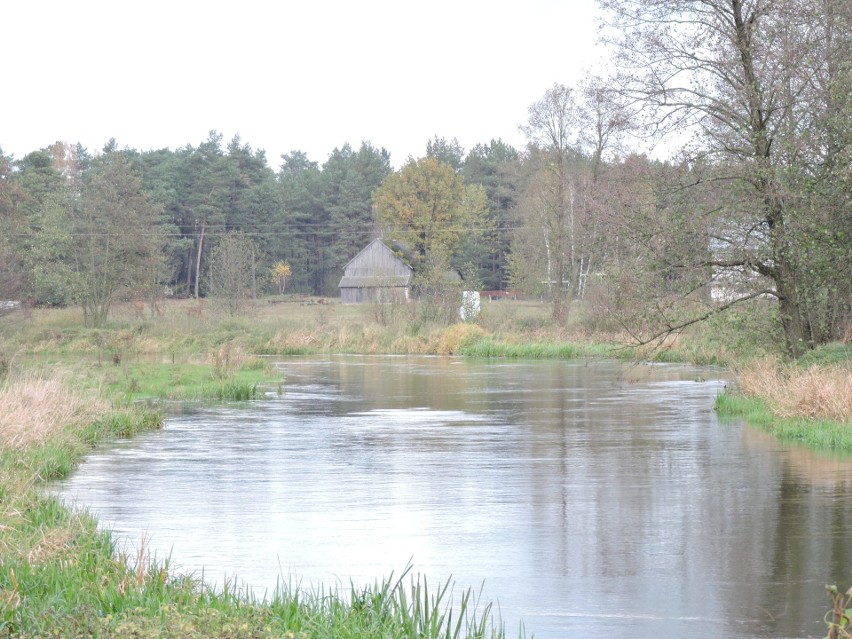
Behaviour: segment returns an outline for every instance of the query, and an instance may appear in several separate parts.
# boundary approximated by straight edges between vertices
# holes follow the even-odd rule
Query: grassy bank
[[[167,563],[149,558],[143,545],[128,553],[117,547],[110,534],[98,530],[95,521],[84,513],[72,512],[45,491],[45,482],[66,476],[94,445],[104,440],[161,426],[159,413],[137,406],[118,407],[91,390],[69,387],[66,379],[47,376],[10,376],[0,388],[0,637],[311,637],[502,637],[490,613],[490,605],[480,605],[471,590],[452,600],[450,584],[440,584],[433,591],[423,580],[408,573],[351,592],[303,591],[283,585],[265,601],[257,601],[246,591],[227,587],[216,592],[192,577],[173,573]]]
[[[116,364],[79,360],[74,368],[78,373],[80,383],[88,387],[100,388],[105,395],[115,402],[122,404],[143,400],[185,401],[214,400],[248,400],[257,398],[267,388],[281,388],[281,374],[263,359],[248,355],[237,348],[226,345],[207,354],[164,361],[148,358],[138,358]]]
[[[617,344],[612,335],[597,335],[575,324],[559,329],[550,326],[547,306],[536,302],[500,302],[486,304],[478,324],[447,325],[423,320],[412,307],[401,305],[390,310],[370,305],[343,305],[331,302],[294,298],[277,304],[260,301],[237,318],[224,315],[205,302],[175,300],[163,305],[161,315],[134,316],[133,307],[116,307],[106,327],[97,329],[82,327],[80,314],[72,309],[37,309],[0,318],[0,336],[5,344],[0,358],[14,358],[17,352],[48,356],[85,354],[101,361],[133,361],[141,355],[159,355],[166,361],[180,361],[228,347],[253,355],[291,355],[327,353],[390,354],[459,354],[459,348],[484,339],[484,356],[526,356],[521,350],[523,344],[537,344],[535,356],[575,357],[579,351],[600,357]]]
[[[736,366],[736,389],[717,398],[716,409],[722,415],[743,417],[750,424],[768,431],[783,440],[800,442],[816,448],[852,452],[852,346],[833,345],[818,349],[796,363],[786,363],[774,358],[765,358]]]

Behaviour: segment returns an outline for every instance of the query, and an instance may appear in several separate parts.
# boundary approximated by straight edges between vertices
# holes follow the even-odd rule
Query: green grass
[[[718,396],[714,407],[719,415],[743,418],[749,425],[760,428],[772,434],[781,440],[803,443],[813,448],[846,452],[852,453],[852,424],[826,420],[798,418],[783,418],[775,416],[761,398],[746,397],[733,392],[726,392]]]
[[[816,365],[825,366],[840,365],[852,369],[852,343],[848,344],[834,343],[822,346],[804,354],[798,361],[799,365],[805,367]]]
[[[563,359],[567,360],[593,357],[597,358],[628,357],[628,350],[604,344],[578,344],[563,342],[554,342],[538,341],[519,343],[509,343],[493,337],[485,337],[464,345],[459,350],[460,355],[476,358],[548,359]]]
[[[32,487],[17,492],[0,513],[0,523],[6,532],[0,545],[0,637],[70,637],[91,636],[139,638],[176,637],[301,637],[313,639],[347,637],[380,637],[434,639],[490,638],[504,636],[487,603],[483,606],[472,589],[455,599],[450,581],[432,590],[426,580],[405,570],[399,578],[390,577],[366,587],[352,587],[349,591],[305,590],[283,582],[267,599],[257,600],[249,590],[229,583],[215,590],[196,578],[173,573],[167,560],[149,558],[143,545],[129,554],[116,546],[111,534],[97,530],[95,520],[84,514],[71,512],[56,499]]]
[[[222,400],[246,400],[256,398],[264,386],[273,387],[281,383],[281,375],[260,360],[252,359],[237,370],[217,372],[215,364],[186,362],[174,363],[131,362],[114,365],[110,363],[76,359],[71,355],[62,360],[65,366],[73,367],[78,378],[85,387],[100,389],[105,396],[121,404],[128,404],[142,400],[193,401],[208,399]]]
[[[410,576],[406,570],[398,580],[391,577],[367,587],[354,587],[348,592],[279,587],[268,600],[256,600],[248,591],[229,584],[215,591],[195,579],[172,575],[167,562],[149,562],[143,551],[131,557],[119,551],[109,535],[96,530],[93,522],[85,518],[70,522],[60,506],[53,506],[55,517],[41,519],[47,531],[52,525],[73,526],[75,533],[64,540],[63,553],[36,564],[22,557],[0,566],[0,590],[11,603],[0,612],[0,637],[92,636],[145,638],[172,637],[283,637],[319,639],[375,637],[431,639],[493,638],[505,636],[487,604],[482,606],[471,589],[453,601],[450,581],[431,591],[425,579]]]

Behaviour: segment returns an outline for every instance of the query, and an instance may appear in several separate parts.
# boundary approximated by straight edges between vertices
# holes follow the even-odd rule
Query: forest
[[[62,140],[18,158],[0,155],[0,299],[41,306],[80,305],[88,325],[102,325],[115,301],[217,295],[237,272],[238,285],[255,295],[286,292],[335,297],[343,266],[373,238],[382,237],[407,247],[417,273],[453,268],[472,290],[508,290],[549,300],[554,324],[565,325],[579,300],[600,325],[626,331],[639,343],[651,342],[734,307],[756,303],[771,309],[790,355],[797,356],[818,345],[841,338],[852,322],[852,118],[851,7],[838,0],[751,2],[744,0],[679,3],[605,0],[612,19],[603,36],[617,53],[610,76],[587,76],[573,87],[555,83],[530,105],[526,122],[518,123],[528,143],[518,150],[496,138],[464,150],[455,139],[437,136],[425,142],[425,154],[393,169],[388,151],[367,141],[335,147],[322,164],[297,149],[273,161],[237,136],[227,142],[214,130],[206,140],[175,149],[141,150],[120,147],[113,138],[97,151]]]

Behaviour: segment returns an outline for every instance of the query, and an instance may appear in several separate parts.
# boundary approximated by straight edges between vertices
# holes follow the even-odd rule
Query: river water
[[[711,405],[724,384],[722,371],[677,365],[628,365],[610,362],[478,362],[449,358],[337,357],[282,360],[286,391],[249,403],[197,408],[169,417],[163,430],[98,449],[60,489],[62,496],[94,512],[133,551],[142,536],[157,558],[171,557],[171,566],[222,585],[225,580],[251,586],[261,597],[281,580],[307,588],[362,586],[410,567],[432,585],[451,578],[457,592],[470,587],[497,604],[509,636],[515,636],[520,622],[538,638],[622,636],[645,638],[696,636],[722,639],[825,636],[826,583],[852,586],[852,460],[781,444],[762,432],[716,418]]]

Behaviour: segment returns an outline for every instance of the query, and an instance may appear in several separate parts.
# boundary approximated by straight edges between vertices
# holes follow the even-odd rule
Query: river
[[[66,499],[90,510],[132,550],[144,535],[151,553],[210,581],[247,584],[261,597],[281,580],[304,587],[364,585],[410,567],[433,584],[451,578],[458,591],[470,586],[497,605],[511,638],[521,623],[538,638],[625,636],[644,638],[697,636],[721,639],[825,636],[826,583],[852,586],[852,459],[786,445],[739,422],[719,420],[711,408],[724,383],[723,371],[680,365],[633,365],[614,362],[486,362],[452,358],[343,356],[281,360],[285,391],[248,403],[192,408],[169,416],[164,429],[97,449],[59,489]]]

